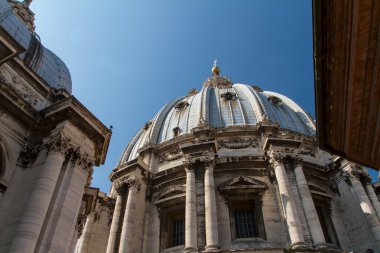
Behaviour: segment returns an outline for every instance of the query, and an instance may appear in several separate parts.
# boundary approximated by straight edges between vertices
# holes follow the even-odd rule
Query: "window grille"
[[[252,210],[235,210],[234,213],[234,218],[236,234],[236,238],[252,238],[257,236],[256,231],[255,223],[254,210],[250,209]]]
[[[184,220],[182,219],[177,220],[173,221],[173,233],[172,242],[172,246],[175,246],[184,245]]]

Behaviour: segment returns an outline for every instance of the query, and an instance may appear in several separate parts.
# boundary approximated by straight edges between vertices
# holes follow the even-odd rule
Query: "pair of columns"
[[[48,142],[44,145],[44,149],[40,151],[40,155],[43,155],[43,151],[47,152],[46,161],[40,166],[40,174],[34,183],[34,186],[29,198],[23,215],[19,222],[14,238],[8,252],[15,252],[34,253],[45,219],[54,194],[61,170],[65,160],[67,152],[70,146],[69,139],[59,134],[58,135],[52,136]],[[74,161],[70,160],[67,166],[69,170],[75,170],[78,164]],[[75,230],[75,219],[79,211],[79,204],[73,221],[72,232]],[[78,203],[83,196],[79,196]],[[58,217],[58,219],[63,219],[63,217]],[[69,243],[70,238],[68,238],[67,243]],[[41,240],[45,241],[46,237]],[[87,165],[87,161],[86,164],[80,164],[83,165]]]
[[[371,184],[369,183],[366,184],[366,191],[360,180],[360,175],[355,175],[355,168],[350,177],[351,186],[362,211],[367,222],[370,231],[373,237],[376,246],[380,249],[380,224],[379,220],[380,210],[380,204],[375,193]]]
[[[283,157],[279,156],[278,157],[272,156],[271,159],[277,180],[280,195],[284,210],[284,211],[292,248],[305,247],[305,242],[301,224],[299,220],[296,207],[286,172]],[[294,160],[294,173],[302,204],[313,241],[315,246],[318,247],[325,245],[325,239],[312,197],[302,168],[301,162],[298,160]]]
[[[213,172],[215,165],[211,164],[205,168],[204,182],[205,196],[205,216],[206,238],[206,251],[215,251],[219,248],[218,235],[217,213],[216,206],[215,189]],[[186,192],[185,215],[185,252],[198,252],[197,237],[197,223],[196,196],[195,173],[194,168],[189,167],[186,171]]]
[[[125,203],[125,210],[121,229],[121,233],[118,250],[119,253],[123,253],[132,252],[131,246],[134,242],[133,241],[133,235],[135,227],[134,221],[136,212],[137,193],[140,191],[141,183],[137,179],[131,178],[126,181],[122,182],[116,188],[118,194],[116,200],[113,217],[110,230],[109,239],[107,245],[106,253],[115,253],[117,248],[117,243],[118,235],[120,227],[123,205]]]

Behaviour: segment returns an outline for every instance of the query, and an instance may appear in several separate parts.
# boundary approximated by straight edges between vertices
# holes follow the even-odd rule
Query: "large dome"
[[[263,91],[259,87],[236,83],[233,85],[229,79],[217,76],[214,76],[206,81],[200,91],[195,90],[191,90],[187,96],[181,97],[173,100],[164,106],[157,114],[154,119],[150,121],[135,135],[127,146],[122,156],[120,163],[127,162],[137,157],[140,149],[147,145],[156,145],[190,133],[195,128],[201,126],[208,125],[215,129],[245,127],[256,127],[261,123],[276,123],[280,128],[310,136],[315,135],[315,126],[313,122],[310,118],[297,104],[287,97],[277,93],[268,91]]]

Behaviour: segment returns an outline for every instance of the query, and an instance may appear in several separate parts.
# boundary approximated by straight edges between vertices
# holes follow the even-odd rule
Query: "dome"
[[[216,76],[208,79],[203,85],[203,88],[199,91],[192,89],[187,96],[174,99],[163,107],[151,121],[150,121],[135,135],[127,146],[122,156],[120,163],[127,162],[137,157],[140,149],[147,145],[154,145],[163,143],[186,134],[190,134],[194,128],[207,125],[215,129],[238,128],[243,126],[255,128],[258,124],[267,123],[277,124],[281,128],[308,136],[314,136],[316,132],[314,123],[310,118],[297,104],[287,97],[277,93],[268,91],[263,91],[259,87],[236,83],[232,84],[229,79]]]
[[[57,89],[64,89],[70,93],[72,92],[72,85],[70,73],[67,67],[63,61],[53,53],[42,45],[37,35],[29,30],[26,24],[20,21],[13,12],[9,4],[6,0],[0,0],[0,27],[4,29],[9,35],[17,41],[17,42],[25,51],[17,56],[23,61],[23,62],[51,87]]]

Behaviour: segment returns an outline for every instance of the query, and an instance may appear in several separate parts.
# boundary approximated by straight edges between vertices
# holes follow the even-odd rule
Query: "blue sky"
[[[93,187],[100,187],[102,191],[108,192],[110,185],[108,175],[116,164],[125,146],[136,132],[157,113],[162,106],[174,98],[184,95],[192,88],[201,88],[202,83],[211,73],[211,69],[214,59],[218,59],[222,74],[229,77],[235,82],[258,85],[265,90],[275,91],[290,97],[314,117],[314,95],[312,39],[312,14],[311,1],[287,0],[241,0],[237,1],[197,0],[125,0],[105,1],[83,0],[77,1],[39,0],[32,3],[31,8],[36,14],[36,31],[39,35],[43,44],[57,54],[69,67],[73,82],[73,94],[107,126],[113,125],[113,135],[105,165],[95,169]]]

